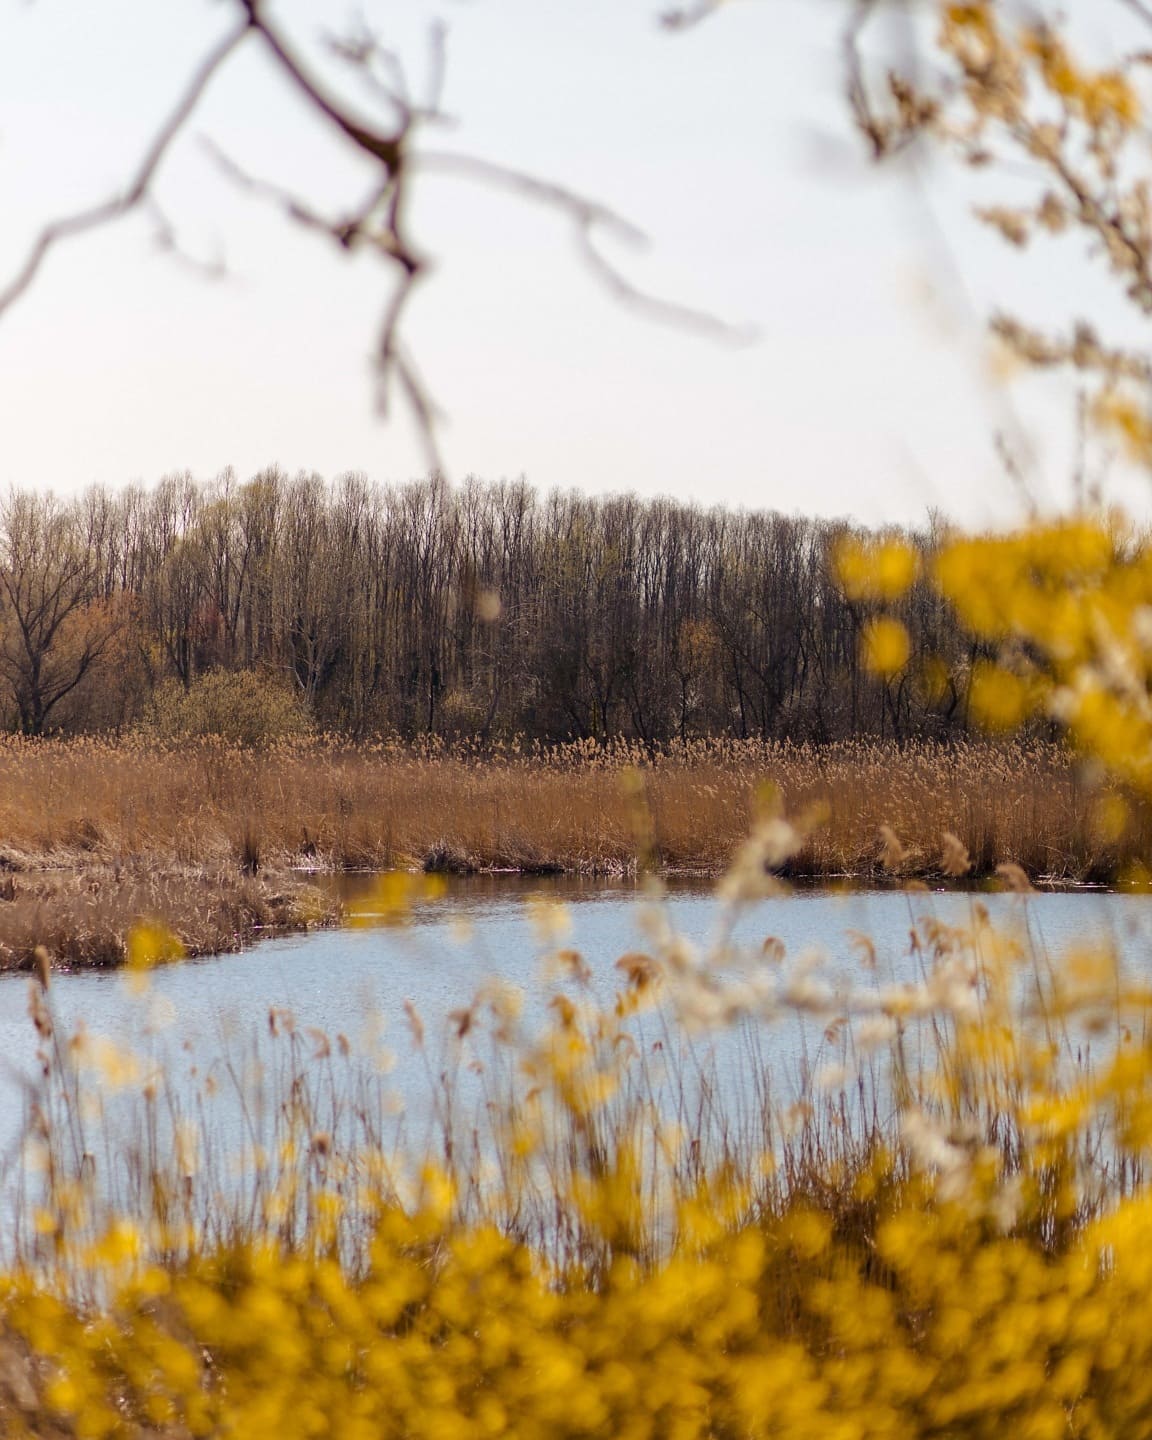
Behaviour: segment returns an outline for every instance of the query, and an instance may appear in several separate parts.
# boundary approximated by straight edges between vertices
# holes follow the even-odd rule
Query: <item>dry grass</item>
[[[177,875],[186,866],[258,873],[262,867],[484,869],[618,873],[633,870],[640,852],[665,869],[719,873],[763,806],[780,802],[791,817],[811,811],[823,816],[794,869],[816,876],[876,874],[884,863],[880,826],[890,825],[908,853],[898,869],[904,876],[940,874],[943,831],[954,832],[967,848],[978,876],[1012,860],[1035,878],[1106,879],[1148,852],[1149,834],[1137,823],[1122,841],[1105,842],[1093,832],[1094,797],[1066,751],[1039,743],[896,746],[853,741],[821,747],[715,741],[650,755],[638,747],[574,744],[544,752],[517,745],[485,751],[310,740],[258,752],[205,741],[175,748],[135,741],[19,742],[0,743],[0,864],[13,868],[147,865]]]
[[[980,877],[1012,861],[1034,878],[1111,880],[1149,853],[1151,835],[1136,821],[1122,841],[1103,842],[1090,823],[1096,799],[1064,750],[1039,744],[928,746],[849,742],[820,747],[714,741],[652,754],[634,747],[575,744],[546,751],[514,745],[486,751],[313,740],[256,751],[209,740],[176,747],[138,741],[0,742],[0,966],[28,965],[38,944],[63,965],[115,965],[123,960],[126,934],[142,917],[162,920],[193,954],[231,949],[266,932],[332,919],[333,908],[291,873],[305,870],[420,868],[459,873],[485,869],[620,875],[644,865],[716,875],[724,870],[758,814],[770,806],[813,821],[808,842],[789,866],[795,876],[939,876],[944,831],[956,834]],[[898,861],[881,836],[885,824],[900,838]]]
[[[97,862],[79,870],[31,871],[0,880],[0,970],[33,968],[41,947],[54,966],[100,968],[120,966],[126,961],[129,932],[142,921],[159,921],[176,935],[188,956],[236,950],[262,936],[332,922],[337,916],[336,904],[294,875],[246,876],[235,868],[214,870],[185,866],[156,871],[143,866],[110,866]]]

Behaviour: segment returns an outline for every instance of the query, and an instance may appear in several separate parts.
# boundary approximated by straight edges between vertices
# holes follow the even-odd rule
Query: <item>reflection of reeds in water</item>
[[[771,789],[792,815],[809,809],[823,816],[792,868],[820,875],[874,873],[884,861],[879,826],[888,824],[903,842],[905,873],[940,873],[942,832],[955,832],[981,874],[1011,860],[1033,875],[1104,878],[1148,851],[1149,836],[1138,818],[1121,838],[1102,839],[1093,823],[1093,803],[1066,752],[1040,744],[892,745],[851,741],[822,747],[722,740],[698,742],[652,754],[637,746],[575,743],[544,751],[515,744],[485,748],[300,741],[258,753],[207,741],[185,745],[176,753],[151,743],[94,741],[0,744],[0,860],[9,865],[124,863],[137,856],[164,867],[304,864],[373,869],[414,866],[455,870],[483,867],[611,873],[634,869],[639,845],[655,864],[720,873]],[[621,783],[633,769],[640,783]]]

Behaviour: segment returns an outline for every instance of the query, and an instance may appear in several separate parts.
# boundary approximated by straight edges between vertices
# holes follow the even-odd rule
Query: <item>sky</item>
[[[1022,503],[996,454],[995,435],[1003,431],[1021,456],[1031,496],[1050,508],[1067,503],[1074,442],[1068,385],[1029,381],[1007,390],[994,375],[982,321],[994,301],[1009,296],[1034,318],[1074,272],[1069,260],[1011,256],[968,217],[972,194],[942,165],[871,167],[851,129],[842,97],[839,0],[731,0],[705,23],[673,34],[658,25],[659,0],[370,0],[355,9],[332,0],[278,0],[272,10],[317,73],[346,89],[318,42],[359,14],[394,46],[418,86],[434,19],[448,26],[445,108],[454,120],[424,143],[483,157],[559,183],[612,207],[646,234],[643,247],[605,238],[603,250],[643,290],[726,320],[745,337],[740,344],[650,318],[614,298],[581,259],[567,217],[474,180],[432,172],[417,177],[411,227],[435,266],[410,307],[404,340],[443,413],[439,450],[449,476],[526,477],[537,486],[616,491],[881,522],[918,522],[934,507],[970,524],[1012,522]],[[174,469],[208,478],[230,465],[243,478],[269,465],[400,481],[427,472],[428,455],[410,415],[379,415],[371,355],[392,278],[371,256],[349,256],[226,177],[203,142],[207,137],[250,173],[291,188],[337,216],[362,194],[366,175],[323,121],[307,110],[249,40],[219,76],[159,175],[156,198],[179,241],[179,257],[157,246],[153,224],[140,215],[55,249],[29,293],[0,320],[0,484],[74,491],[92,483],[153,482]],[[0,0],[0,286],[44,222],[117,190],[197,61],[235,19],[230,0],[102,0],[100,5]],[[1118,470],[1110,493],[1140,509],[1145,481]]]

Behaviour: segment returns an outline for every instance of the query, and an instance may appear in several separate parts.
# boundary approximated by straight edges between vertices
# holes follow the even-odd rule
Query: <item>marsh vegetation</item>
[[[179,742],[141,738],[121,740],[0,741],[0,960],[27,966],[38,944],[63,965],[113,964],[124,958],[130,926],[142,919],[162,919],[193,955],[225,949],[277,929],[331,922],[338,908],[306,872],[392,869],[464,874],[485,870],[632,877],[648,872],[717,877],[758,819],[779,810],[805,822],[805,841],[782,868],[793,877],[891,881],[955,876],[950,854],[965,854],[969,882],[995,876],[998,865],[1017,864],[1034,882],[1135,881],[1150,838],[1136,813],[1120,834],[1108,826],[1107,793],[1088,783],[1067,750],[1038,741],[911,743],[848,741],[826,746],[735,740],[700,741],[650,750],[624,741],[556,746],[368,743],[303,737],[260,749],[213,738]]]

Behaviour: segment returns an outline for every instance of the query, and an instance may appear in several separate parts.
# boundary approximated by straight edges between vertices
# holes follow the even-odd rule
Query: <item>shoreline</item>
[[[38,944],[60,965],[96,967],[123,963],[127,931],[142,919],[159,921],[177,934],[191,956],[236,949],[260,937],[337,921],[338,905],[315,882],[321,876],[400,870],[443,876],[494,875],[628,879],[645,870],[706,885],[724,873],[758,820],[774,813],[796,818],[808,836],[801,851],[778,872],[788,884],[987,889],[1003,864],[1037,888],[1116,888],[1152,853],[1152,818],[1133,814],[1122,833],[1103,838],[1095,820],[1101,801],[1066,750],[1037,742],[896,745],[862,740],[817,746],[709,740],[651,761],[626,744],[538,753],[313,740],[258,751],[208,740],[173,748],[137,740],[23,741],[0,737],[0,968],[30,967]],[[962,888],[946,877],[953,838],[972,861]]]
[[[119,969],[127,965],[129,937],[138,926],[158,924],[178,939],[184,959],[242,951],[261,939],[339,924],[342,906],[335,897],[289,873],[276,870],[259,876],[191,868],[114,867],[92,862],[86,866],[9,870],[0,884],[0,973],[36,971],[45,955],[50,969],[64,971]]]
[[[195,871],[151,871],[145,887],[141,874],[116,876],[101,865],[12,871],[0,886],[0,973],[35,972],[45,951],[51,969],[63,972],[122,969],[128,962],[128,936],[137,925],[159,923],[179,939],[185,959],[240,952],[264,940],[344,924],[346,902],[335,884],[316,883],[379,875],[384,871],[324,868],[276,869],[263,876]],[[988,894],[1013,889],[995,874],[951,878],[941,874],[860,873],[801,876],[783,880],[784,887],[803,893],[818,890],[861,892]],[[458,882],[493,880],[639,883],[638,872],[606,874],[573,869],[540,872],[489,868],[446,877]],[[1039,876],[1030,878],[1031,888],[1038,893],[1134,893],[1121,887]],[[720,873],[671,869],[651,872],[672,886],[705,888],[715,884]]]

